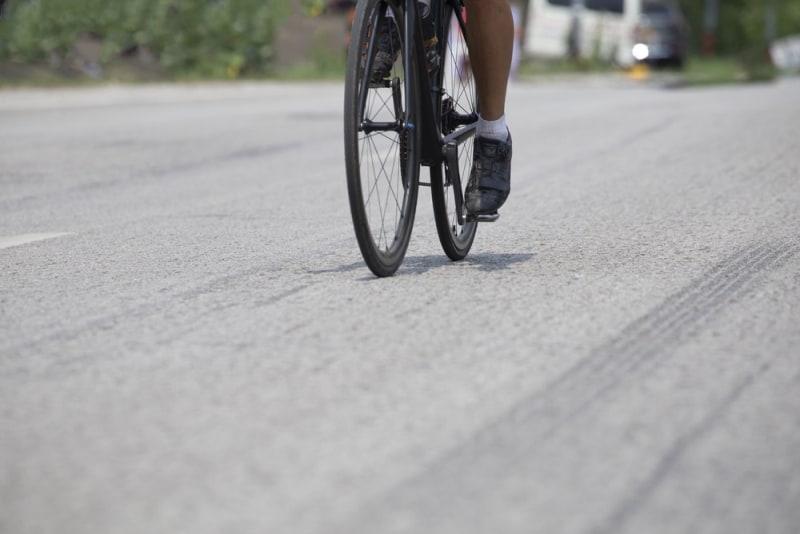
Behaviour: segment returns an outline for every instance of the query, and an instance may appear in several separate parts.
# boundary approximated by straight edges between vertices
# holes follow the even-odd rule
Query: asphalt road
[[[620,80],[514,85],[507,106],[515,143],[512,194],[497,223],[481,225],[472,254],[460,264],[448,261],[437,243],[427,189],[420,194],[417,222],[406,262],[392,279],[375,279],[361,261],[350,223],[344,176],[340,85],[269,83],[0,91],[0,533],[465,534],[800,533],[800,79],[768,85],[672,90]]]

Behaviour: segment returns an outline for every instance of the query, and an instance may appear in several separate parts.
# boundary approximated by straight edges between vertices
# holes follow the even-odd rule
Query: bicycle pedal
[[[391,87],[392,80],[388,79],[370,79],[369,88],[374,89],[383,89]]]
[[[468,222],[496,222],[499,218],[500,214],[496,212],[489,214],[467,214],[467,218],[466,218]]]

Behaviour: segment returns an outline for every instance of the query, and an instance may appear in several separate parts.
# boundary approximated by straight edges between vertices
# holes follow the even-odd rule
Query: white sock
[[[508,138],[508,129],[506,124],[505,115],[503,115],[496,120],[488,121],[479,116],[479,119],[477,124],[476,137],[486,138],[498,141],[506,141]]]

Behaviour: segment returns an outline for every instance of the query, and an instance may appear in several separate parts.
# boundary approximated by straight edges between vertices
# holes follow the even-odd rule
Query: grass
[[[113,83],[136,84],[144,84],[156,82],[208,82],[244,80],[269,80],[292,81],[335,80],[344,78],[344,59],[337,63],[332,60],[324,63],[313,61],[302,62],[283,69],[274,68],[257,73],[246,73],[235,79],[224,76],[210,76],[206,73],[189,71],[173,73],[158,68],[145,68],[132,62],[118,60],[104,66],[102,76],[92,77],[77,69],[64,67],[57,67],[46,64],[22,64],[7,62],[0,62],[0,89],[76,87],[89,87]]]
[[[739,62],[729,58],[710,58],[694,57],[687,62],[683,75],[684,81],[686,85],[694,86],[707,85],[715,85],[735,83],[746,81],[746,74]]]
[[[170,73],[153,65],[145,65],[134,59],[121,58],[105,66],[101,77],[94,78],[73,67],[42,64],[34,65],[0,62],[0,88],[76,86],[89,86],[107,83],[140,83],[170,81],[212,81],[229,80],[229,78],[211,77],[199,72]],[[774,80],[777,75],[775,69],[764,62],[751,63],[749,68],[735,58],[716,58],[692,57],[687,61],[684,69],[668,71],[679,86],[704,86]],[[273,68],[261,73],[244,75],[242,79],[268,79],[290,81],[343,80],[346,68],[346,56],[337,50],[328,50],[321,46],[314,48],[308,58],[283,68]],[[527,60],[520,65],[519,74],[520,79],[529,80],[551,76],[563,76],[593,74],[613,74],[621,71],[611,63],[595,61],[543,60]]]
[[[650,67],[650,74],[673,79],[676,86],[694,86],[717,85],[771,81],[777,77],[777,70],[764,60],[748,61],[733,57],[703,57],[695,56],[686,61],[684,69]],[[573,61],[565,60],[525,60],[520,67],[519,74],[522,79],[533,79],[551,76],[563,76],[587,74],[611,74],[620,72],[619,68],[611,63],[598,61]]]
[[[739,83],[773,81],[777,75],[776,69],[766,62],[762,61],[746,64],[734,58],[714,57],[693,57],[687,63],[683,75],[685,85],[692,86],[717,85]]]

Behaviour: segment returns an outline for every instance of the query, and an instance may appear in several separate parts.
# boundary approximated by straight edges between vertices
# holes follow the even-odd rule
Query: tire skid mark
[[[590,416],[615,389],[646,375],[704,327],[725,307],[755,288],[760,274],[781,267],[798,252],[798,245],[778,243],[756,245],[740,250],[624,328],[618,335],[600,346],[553,382],[525,398],[505,413],[467,438],[459,445],[440,455],[421,472],[397,484],[363,509],[368,522],[379,524],[411,524],[416,516],[429,521],[449,523],[457,519],[479,520],[478,512],[469,504],[489,490],[486,483],[499,475],[513,476],[526,469],[539,446],[561,433],[580,432],[580,421]],[[703,417],[701,422],[676,439],[644,484],[608,518],[610,527],[599,532],[614,532],[668,475],[678,458],[711,429],[721,416],[769,366],[762,362],[761,368],[738,383]],[[360,523],[365,519],[360,516],[353,516]]]
[[[764,270],[779,267],[798,251],[796,246],[774,246],[762,245],[745,250],[722,262],[702,277],[666,299],[663,303],[630,324],[620,334],[596,349],[548,386],[519,403],[502,419],[514,422],[550,420],[551,424],[539,437],[546,436],[592,405],[614,387],[637,371],[641,374],[658,362],[657,357],[668,353],[687,341],[722,308],[743,294],[754,277]]]
[[[743,291],[755,275],[768,268],[777,268],[797,251],[792,248],[776,248],[763,245],[744,251],[737,258],[721,263],[702,278],[670,297],[665,302],[624,328],[620,335],[594,350],[586,359],[579,363],[550,388],[544,391],[543,395],[571,395],[584,390],[583,398],[575,413],[579,411],[629,375],[656,361],[656,357],[677,347],[686,341],[710,319]]]
[[[618,532],[629,518],[634,515],[639,506],[650,499],[652,495],[687,450],[711,430],[715,425],[757,380],[770,369],[771,365],[769,362],[762,364],[755,372],[747,376],[733,387],[706,415],[700,422],[692,427],[689,431],[678,437],[670,448],[662,457],[649,476],[634,490],[629,492],[630,497],[622,502],[614,511],[606,522],[594,531],[598,533],[611,533]]]

